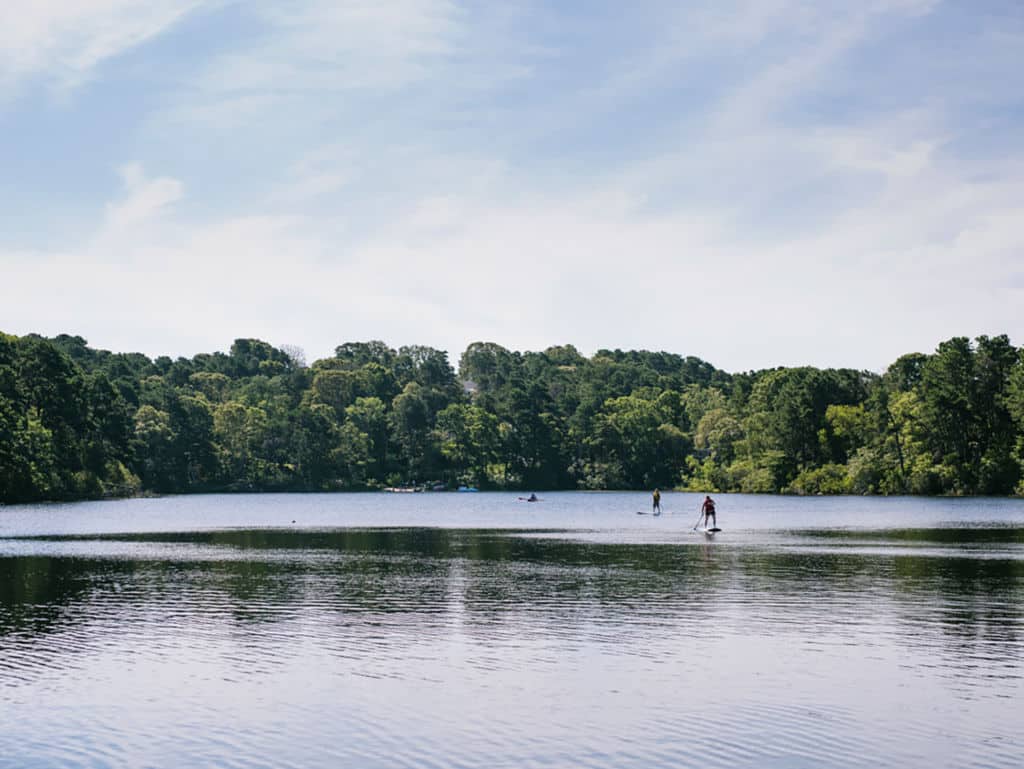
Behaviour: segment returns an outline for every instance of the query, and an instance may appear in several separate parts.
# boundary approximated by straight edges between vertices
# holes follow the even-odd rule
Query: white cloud
[[[730,369],[809,363],[882,368],[904,351],[930,349],[948,335],[1009,332],[1023,342],[1019,256],[1024,248],[1018,209],[1024,194],[1019,146],[993,159],[981,152],[962,100],[1003,105],[1008,97],[986,91],[975,74],[940,91],[949,101],[921,96],[911,85],[930,77],[931,69],[911,71],[899,89],[888,89],[887,72],[860,77],[855,55],[941,7],[919,0],[824,5],[807,1],[742,2],[712,12],[708,3],[666,25],[655,46],[617,46],[616,32],[554,51],[558,39],[502,39],[502,51],[545,47],[530,69],[466,55],[485,46],[469,12],[446,0],[404,0],[396,4],[314,1],[279,12],[269,2],[244,6],[266,25],[261,34],[231,40],[195,68],[206,75],[193,90],[175,93],[176,117],[192,121],[214,184],[226,176],[220,157],[238,148],[246,186],[207,205],[203,181],[144,156],[148,177],[139,164],[123,167],[124,192],[101,211],[91,241],[59,253],[0,253],[16,279],[0,284],[0,329],[81,333],[99,346],[186,355],[226,347],[236,335],[302,344],[316,358],[345,340],[382,337],[394,344],[427,343],[458,353],[471,341],[487,338],[521,350],[569,341],[590,352],[599,347],[661,348],[704,357]],[[512,70],[530,75],[511,99],[497,98]],[[715,79],[724,48],[732,69]],[[1005,44],[998,61],[1021,57]],[[484,63],[468,80],[461,69]]]
[[[98,64],[155,37],[202,4],[203,0],[32,0],[32,2],[8,2],[0,5],[0,86],[12,87],[26,76],[45,75],[61,88],[71,88],[86,79]]]
[[[391,90],[424,80],[457,50],[461,33],[459,8],[453,0],[392,0],[386,4],[369,0],[309,0],[284,6],[274,2],[256,2],[245,9],[265,26],[266,33],[242,44],[227,40],[227,48],[204,67],[186,93],[186,98],[160,118],[189,124],[204,123],[224,127],[281,116],[282,104],[305,99],[304,109],[312,120],[317,110],[330,115],[343,106],[332,102],[349,90]]]
[[[15,280],[0,287],[0,306],[20,322],[6,331],[77,332],[104,347],[186,355],[226,347],[239,335],[300,344],[319,358],[345,340],[382,337],[393,344],[424,343],[448,349],[454,360],[470,341],[487,338],[520,350],[569,341],[590,352],[599,347],[644,347],[696,354],[731,370],[781,364],[848,365],[880,369],[907,350],[929,349],[952,334],[1024,333],[1015,310],[1021,291],[1004,281],[1024,245],[1024,233],[1012,214],[1024,184],[1000,182],[980,183],[954,168],[928,162],[909,172],[902,164],[883,194],[826,226],[751,248],[728,220],[680,210],[652,213],[612,184],[567,198],[534,193],[501,197],[502,179],[486,194],[456,189],[419,199],[402,215],[358,241],[340,241],[329,216],[225,216],[200,225],[182,220],[171,205],[182,193],[172,180],[147,178],[136,165],[123,169],[127,192],[93,242],[77,253],[20,255]],[[122,260],[110,258],[110,221],[147,222],[121,231]],[[861,137],[866,148],[887,142],[885,134]],[[61,302],[39,303],[39,286]]]
[[[142,167],[138,164],[128,164],[118,170],[125,188],[125,196],[121,200],[107,205],[103,227],[99,237],[104,240],[114,237],[123,236],[127,231],[149,224],[183,196],[183,185],[179,180],[167,177],[149,179],[145,177]]]
[[[278,183],[272,194],[272,204],[289,206],[308,204],[336,192],[355,181],[359,171],[359,162],[351,149],[343,145],[328,144],[311,151],[307,151],[287,169],[283,179]]]

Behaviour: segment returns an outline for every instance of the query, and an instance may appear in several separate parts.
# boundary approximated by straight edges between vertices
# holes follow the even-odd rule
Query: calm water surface
[[[665,516],[651,517],[645,494],[558,493],[530,505],[510,494],[322,495],[207,496],[0,508],[0,767],[1019,767],[1024,765],[1024,502],[1011,500],[811,499],[721,495],[718,534],[712,541],[694,531],[700,496],[664,494]]]

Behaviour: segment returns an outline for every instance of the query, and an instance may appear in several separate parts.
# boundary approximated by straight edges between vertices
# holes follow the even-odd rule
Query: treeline
[[[90,349],[81,337],[0,336],[0,502],[9,502],[217,490],[334,490],[434,484],[523,489],[615,489],[684,488],[696,490],[813,494],[1011,494],[1024,492],[1024,361],[1006,336],[950,339],[931,354],[905,354],[882,375],[848,369],[782,368],[730,375],[702,360],[663,352],[601,350],[588,359],[570,345],[521,354],[490,343],[473,343],[462,355],[456,373],[444,352],[420,345],[393,349],[377,341],[343,343],[332,357],[307,366],[300,351],[251,339],[237,339],[228,352],[173,359]]]

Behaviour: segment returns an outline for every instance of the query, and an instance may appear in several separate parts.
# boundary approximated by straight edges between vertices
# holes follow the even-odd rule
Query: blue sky
[[[859,3],[785,0],[605,3],[312,0],[52,0],[0,11],[0,329],[9,333],[79,333],[99,348],[185,356],[225,348],[239,335],[301,346],[313,360],[344,341],[373,338],[449,349],[453,362],[469,342],[485,340],[524,350],[571,342],[588,354],[603,347],[662,349],[699,356],[732,371],[775,365],[841,365],[881,370],[903,352],[928,351],[948,336],[1007,333],[1024,344],[1024,87],[1024,6],[1014,1],[865,0]]]

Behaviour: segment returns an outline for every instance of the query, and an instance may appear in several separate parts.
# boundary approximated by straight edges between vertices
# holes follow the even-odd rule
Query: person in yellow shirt
[[[653,501],[652,504],[652,514],[659,514],[662,512],[660,502],[661,495],[659,490],[655,489],[652,496]]]

